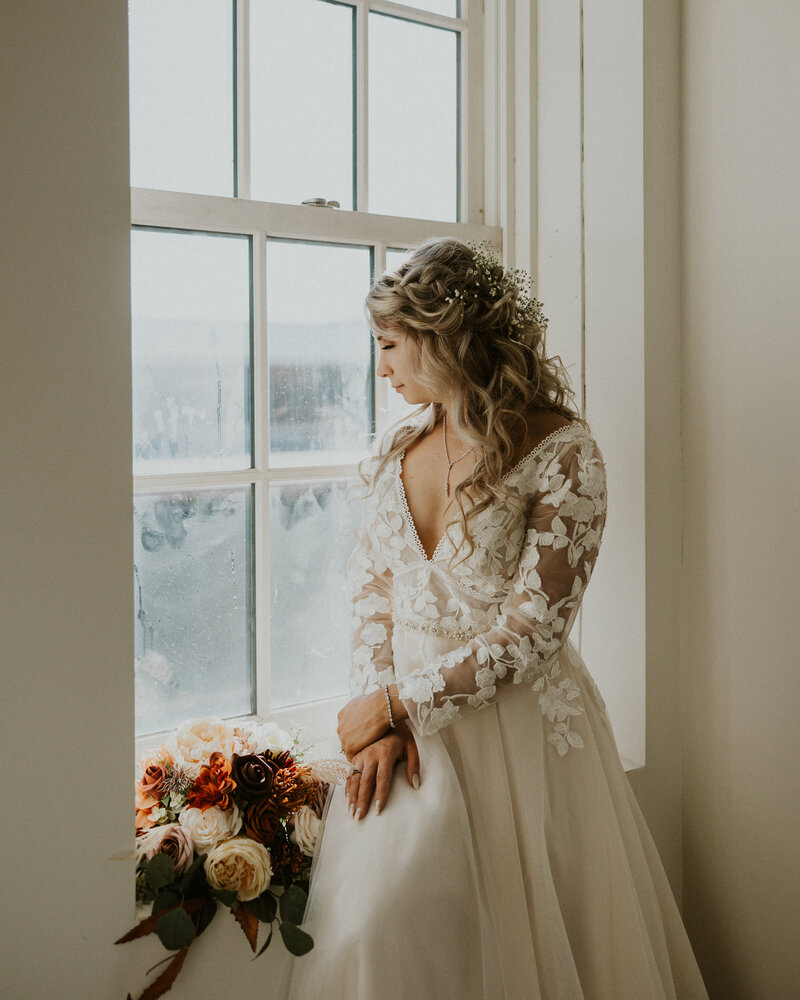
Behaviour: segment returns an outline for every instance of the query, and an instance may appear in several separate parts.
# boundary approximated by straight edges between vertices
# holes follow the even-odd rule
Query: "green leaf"
[[[146,876],[149,884],[153,889],[157,890],[172,883],[174,878],[174,863],[172,858],[167,855],[162,853],[158,853],[153,856],[145,867]]]
[[[298,885],[292,885],[280,896],[280,911],[282,920],[287,921],[293,924],[298,924],[302,923],[308,896]]]
[[[287,950],[294,956],[300,956],[307,953],[313,948],[314,944],[312,937],[293,923],[288,921],[283,921],[280,925],[280,932]]]
[[[244,904],[261,922],[271,923],[275,918],[277,910],[277,902],[274,896],[268,891],[253,900],[246,901]]]
[[[160,890],[156,895],[151,912],[154,913],[174,907],[181,903],[183,899],[182,893],[172,885]]]
[[[195,934],[199,937],[210,924],[214,918],[217,912],[217,902],[210,898],[207,903],[199,912],[195,918]]]
[[[270,943],[272,939],[273,935],[273,930],[271,927],[269,933],[263,945],[259,951],[253,958],[258,958],[266,950]]]
[[[180,879],[179,886],[181,890],[186,891],[192,884],[203,865],[206,856],[204,853],[196,858]]]
[[[174,951],[187,947],[195,939],[195,929],[193,921],[181,906],[164,914],[158,921],[156,925],[156,932],[162,944],[167,950]]]
[[[232,907],[236,901],[237,897],[236,890],[216,889],[212,889],[212,894],[225,905],[229,907]]]

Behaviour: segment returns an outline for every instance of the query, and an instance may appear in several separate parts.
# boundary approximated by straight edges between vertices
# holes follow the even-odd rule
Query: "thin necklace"
[[[445,458],[448,463],[445,486],[445,497],[450,498],[450,475],[452,467],[468,455],[473,449],[472,447],[468,449],[461,455],[451,461],[449,458],[446,436],[446,410],[443,416],[442,427],[443,425],[443,439]]]

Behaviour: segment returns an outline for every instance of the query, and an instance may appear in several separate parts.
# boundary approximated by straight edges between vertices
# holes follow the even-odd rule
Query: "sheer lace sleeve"
[[[538,481],[527,520],[527,533],[514,580],[493,627],[459,648],[446,653],[399,681],[398,690],[414,724],[424,734],[429,734],[457,720],[462,712],[484,707],[496,697],[499,685],[531,683],[540,693],[541,712],[559,720],[564,729],[557,732],[562,744],[580,745],[580,737],[563,725],[564,718],[583,711],[573,705],[579,691],[570,677],[557,682],[561,669],[558,654],[565,642],[591,574],[598,553],[606,510],[605,473],[601,455],[591,437],[583,435],[564,444],[549,461],[531,467]]]
[[[377,689],[382,685],[394,683],[392,644],[392,599],[393,595],[392,574],[378,546],[370,540],[369,525],[369,511],[371,507],[367,504],[362,522],[357,531],[357,543],[348,563],[347,575],[349,596],[353,609],[352,632],[352,653],[349,686],[351,698]]]

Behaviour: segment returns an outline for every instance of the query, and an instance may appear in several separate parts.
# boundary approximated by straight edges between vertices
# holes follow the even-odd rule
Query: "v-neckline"
[[[406,452],[404,448],[398,455],[396,475],[397,488],[407,523],[417,548],[425,563],[430,564],[434,563],[441,547],[449,537],[449,529],[457,524],[457,521],[448,522],[442,535],[430,556],[426,552],[419,535],[415,521],[409,506],[402,477],[402,465]],[[544,437],[541,441],[507,472],[501,478],[501,483],[518,471],[547,444],[561,434],[564,430],[578,426],[577,422],[572,421],[556,429]]]

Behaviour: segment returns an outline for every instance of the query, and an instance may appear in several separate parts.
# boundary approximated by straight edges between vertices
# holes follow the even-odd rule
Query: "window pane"
[[[340,464],[357,461],[366,453],[372,428],[370,367],[371,337],[364,313],[364,300],[370,284],[371,256],[370,248],[269,240],[267,244],[267,321],[271,463],[284,466]]]
[[[457,33],[371,12],[369,20],[369,210],[374,213],[456,221],[458,208],[458,40]]]
[[[210,714],[228,717],[254,711],[252,651],[251,488],[223,491],[202,490],[171,494],[144,494],[135,497],[134,535],[136,638],[136,734],[155,732],[174,727],[186,718]]]
[[[251,116],[251,195],[255,199],[298,204],[314,196],[338,201],[343,209],[353,209],[354,171],[354,8],[312,0],[251,0],[250,112]]]
[[[274,709],[339,695],[346,692],[349,666],[351,608],[348,603],[345,587],[346,562],[353,549],[356,511],[346,498],[347,483],[341,481],[286,484],[270,487],[270,530],[269,535],[270,593],[271,703]]]
[[[250,238],[134,229],[132,236],[132,308],[134,471],[140,473],[242,469],[251,466],[250,390],[251,380],[250,349]]]
[[[230,196],[234,194],[234,103],[233,8],[230,0],[129,0],[131,182],[133,186]]]

